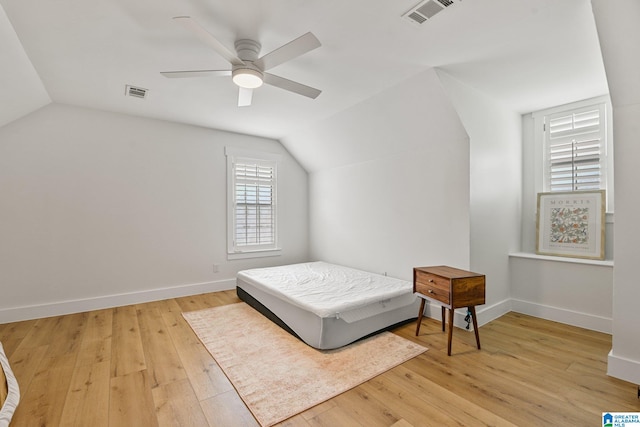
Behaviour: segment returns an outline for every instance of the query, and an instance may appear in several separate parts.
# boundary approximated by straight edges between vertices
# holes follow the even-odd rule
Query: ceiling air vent
[[[129,85],[127,85],[125,95],[133,97],[140,98],[144,99],[147,95],[148,89],[146,89]]]
[[[456,2],[460,2],[461,0],[427,0],[420,3],[401,16],[414,24],[420,25]]]

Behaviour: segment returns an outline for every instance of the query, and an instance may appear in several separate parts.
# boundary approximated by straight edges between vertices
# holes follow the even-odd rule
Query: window
[[[606,189],[606,159],[605,110],[604,104],[600,104],[575,110],[557,113],[547,117],[545,129],[545,144],[546,160],[545,165],[547,169],[545,173],[546,183],[545,187],[551,192],[562,191],[573,191]]]
[[[582,191],[603,189],[607,190],[608,212],[613,210],[613,173],[612,144],[610,132],[610,105],[607,98],[602,97],[534,114],[542,119],[544,144],[543,145],[542,191],[552,192]]]
[[[253,256],[279,255],[277,228],[277,176],[278,156],[268,154],[254,153],[227,147],[226,152],[227,157],[228,191],[228,253],[230,258],[240,258]]]

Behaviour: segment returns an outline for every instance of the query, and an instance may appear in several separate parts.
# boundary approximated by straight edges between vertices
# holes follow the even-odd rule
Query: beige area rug
[[[396,335],[386,332],[339,349],[324,351],[314,349],[285,331],[245,303],[238,303],[199,311],[183,313],[184,317],[223,370],[249,409],[262,426],[271,426],[354,387],[424,352],[426,348]]]

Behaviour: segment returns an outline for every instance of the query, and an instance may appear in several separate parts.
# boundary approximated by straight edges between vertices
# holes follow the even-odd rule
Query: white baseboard
[[[607,375],[612,376],[637,385],[640,385],[640,361],[628,359],[614,355],[612,349],[608,356],[608,364]]]
[[[482,306],[476,307],[476,314],[479,327],[511,311],[511,300],[508,299],[490,306]],[[441,306],[435,303],[431,303],[427,300],[425,312],[425,316],[438,320],[441,320]],[[466,329],[467,324],[464,319],[466,316],[466,310],[463,308],[458,308],[454,314],[454,326],[459,328]],[[473,325],[470,325],[470,331],[473,331]]]
[[[512,311],[512,306],[511,299],[506,299],[502,301],[489,306],[484,305],[476,309],[477,313],[478,320],[478,325],[481,326],[490,322],[490,321],[494,320],[511,311]]]
[[[509,298],[489,306],[480,306],[476,308],[477,321],[479,326],[486,324],[495,319],[511,311],[562,323],[587,329],[610,334],[612,333],[612,319],[550,306],[519,300]],[[440,306],[433,303],[428,305],[425,311],[425,315],[437,320],[441,319]],[[466,328],[466,323],[464,319],[466,312],[463,308],[456,310],[454,317],[454,326],[461,328]]]
[[[160,300],[232,289],[235,288],[236,283],[235,279],[230,279],[156,289],[82,299],[54,302],[43,304],[0,309],[0,324],[13,322],[96,310]]]
[[[581,312],[524,301],[515,299],[511,299],[511,310],[520,313],[583,328],[600,332],[612,334],[612,319]]]

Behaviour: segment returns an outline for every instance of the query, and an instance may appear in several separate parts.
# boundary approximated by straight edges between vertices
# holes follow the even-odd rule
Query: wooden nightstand
[[[450,357],[453,328],[454,311],[456,308],[467,307],[471,313],[476,340],[477,348],[481,349],[475,307],[485,303],[485,275],[446,266],[434,266],[432,267],[416,267],[413,271],[413,291],[422,298],[417,323],[416,336],[418,336],[423,316],[425,301],[426,299],[438,302],[442,307],[442,330],[445,331],[445,311],[449,308],[448,353]]]

